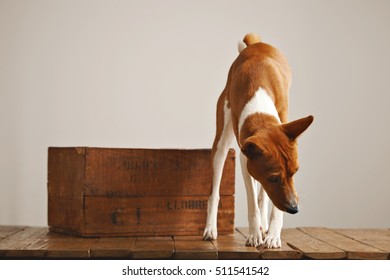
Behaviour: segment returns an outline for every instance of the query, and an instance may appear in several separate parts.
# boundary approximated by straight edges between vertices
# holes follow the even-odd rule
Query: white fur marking
[[[265,236],[267,231],[268,231],[268,207],[270,199],[265,191],[263,185],[262,187],[260,183],[260,188],[258,198],[258,202],[260,213],[260,219],[262,228],[262,232],[263,236]]]
[[[272,210],[270,220],[270,224],[268,234],[265,239],[264,242],[266,247],[269,248],[280,248],[281,246],[281,231],[283,224],[283,212],[276,207],[276,206],[272,205]]]
[[[238,44],[238,51],[241,53],[247,46],[243,41],[239,41]]]
[[[264,89],[260,87],[256,92],[252,98],[244,107],[239,119],[238,131],[240,132],[243,125],[246,119],[251,115],[257,113],[261,113],[271,115],[275,117],[278,121],[280,124],[280,119],[278,113],[272,100],[265,90]]]

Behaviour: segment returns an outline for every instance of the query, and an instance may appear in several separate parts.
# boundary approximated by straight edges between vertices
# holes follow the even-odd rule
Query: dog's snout
[[[286,211],[291,214],[295,214],[299,211],[299,207],[297,203],[294,200],[288,207],[287,205]]]

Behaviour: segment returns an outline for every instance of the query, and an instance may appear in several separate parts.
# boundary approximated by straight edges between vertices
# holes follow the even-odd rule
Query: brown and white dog
[[[240,54],[231,66],[228,76],[226,86],[219,98],[217,105],[217,123],[216,134],[212,149],[212,171],[213,175],[212,190],[208,203],[208,214],[206,226],[204,232],[204,240],[217,239],[217,216],[219,197],[219,190],[223,167],[229,147],[234,135],[241,150],[240,161],[247,194],[249,234],[245,243],[250,246],[258,246],[263,244],[269,248],[281,248],[281,231],[283,223],[283,211],[293,214],[298,213],[298,198],[294,187],[293,176],[298,171],[297,146],[296,138],[309,127],[313,120],[312,116],[288,122],[288,94],[291,82],[291,71],[286,59],[276,48],[261,42],[259,37],[254,34],[247,34],[244,39],[239,45]],[[269,197],[273,204],[268,227],[268,207]],[[257,182],[260,182],[260,189],[257,188]]]

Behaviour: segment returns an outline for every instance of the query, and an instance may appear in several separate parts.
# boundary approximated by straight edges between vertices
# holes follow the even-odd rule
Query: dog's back
[[[244,39],[245,46],[239,45],[240,54],[233,63],[229,72],[225,90],[227,99],[231,105],[232,113],[238,118],[238,114],[242,112],[243,108],[253,96],[259,88],[264,89],[274,102],[282,123],[287,122],[288,106],[288,92],[291,82],[291,70],[285,57],[277,49],[270,45],[264,43],[260,41],[259,37],[253,34],[247,34]],[[237,129],[238,119],[233,120],[235,130]],[[248,95],[244,98],[241,94]]]

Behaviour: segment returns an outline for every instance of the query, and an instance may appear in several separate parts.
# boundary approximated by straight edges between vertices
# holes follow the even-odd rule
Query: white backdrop
[[[248,32],[258,32],[265,41],[278,47],[287,56],[293,70],[290,107],[290,120],[312,114],[316,117],[314,123],[300,139],[300,170],[295,178],[301,210],[296,216],[286,215],[285,226],[372,227],[390,227],[390,187],[388,182],[390,149],[390,91],[390,1],[384,1],[182,1],[100,1],[0,0],[0,224],[29,225],[47,225],[47,146],[83,146],[166,148],[210,148],[214,137],[216,101],[225,84],[228,69],[237,55],[237,43]],[[246,226],[246,199],[241,175],[237,171],[236,194],[236,226]]]

